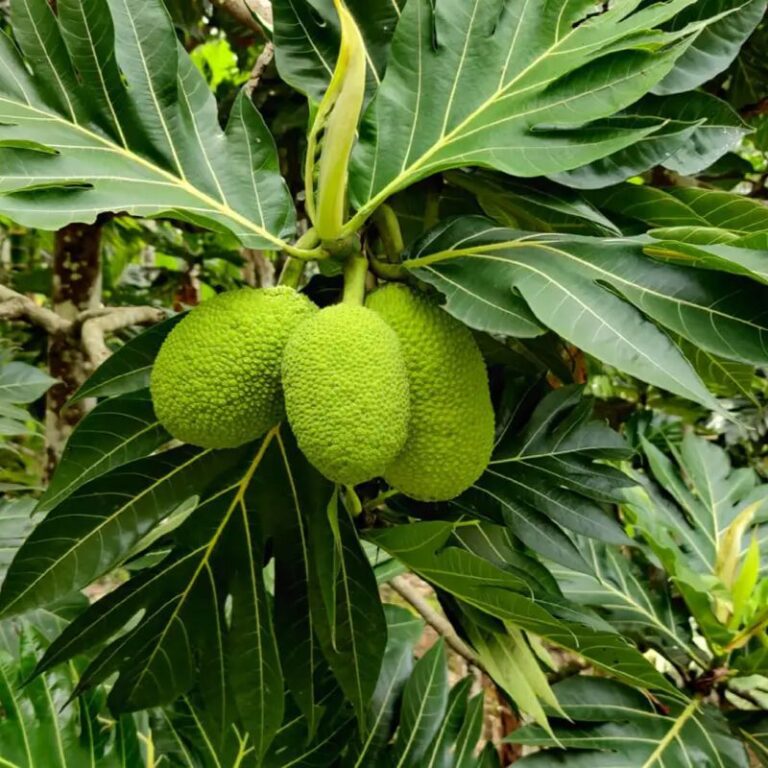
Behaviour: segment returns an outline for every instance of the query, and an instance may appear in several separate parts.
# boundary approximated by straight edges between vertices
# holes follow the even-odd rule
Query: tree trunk
[[[52,307],[58,315],[73,321],[81,311],[99,308],[101,301],[101,261],[100,256],[101,228],[99,224],[92,225],[72,224],[56,233],[53,263]],[[90,372],[88,361],[76,335],[49,336],[48,353],[49,374],[60,382],[48,391],[46,407],[46,431],[47,475],[51,474],[60,456],[64,445],[74,427],[93,404],[82,402],[65,409],[64,405],[86,379]]]

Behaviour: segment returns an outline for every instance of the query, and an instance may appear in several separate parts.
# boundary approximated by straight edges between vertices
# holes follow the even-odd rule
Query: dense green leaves
[[[677,586],[705,636],[716,647],[728,644],[744,624],[756,634],[764,634],[760,624],[762,617],[761,588],[755,589],[764,574],[756,551],[750,552],[750,543],[762,539],[768,490],[751,468],[734,468],[723,449],[687,432],[680,445],[668,444],[669,456],[648,440],[643,440],[643,448],[652,476],[658,485],[649,484],[645,490],[635,489],[628,494],[627,509],[632,520]]]
[[[641,644],[658,648],[674,661],[685,664],[692,660],[704,668],[707,662],[706,655],[694,645],[691,629],[687,623],[687,615],[681,608],[668,585],[660,583],[650,584],[648,580],[649,564],[636,550],[629,552],[582,538],[578,543],[579,549],[590,567],[590,572],[570,570],[556,563],[550,567],[565,595],[575,602],[598,611],[617,630]]]
[[[640,692],[610,680],[575,676],[555,686],[556,695],[566,715],[572,722],[562,720],[554,726],[554,736],[535,725],[515,731],[514,740],[519,743],[549,748],[521,761],[520,765],[541,768],[566,765],[576,768],[658,768],[690,765],[691,756],[696,755],[696,765],[711,768],[746,768],[749,764],[744,748],[730,733],[722,716],[713,708],[696,699],[687,702],[673,701],[664,698],[658,709]]]
[[[400,559],[411,569],[440,589],[488,615],[510,622],[555,644],[584,656],[588,661],[635,686],[672,690],[670,685],[639,653],[605,623],[586,613],[579,613],[563,601],[559,594],[545,592],[527,572],[509,565],[492,562],[466,549],[454,535],[454,524],[443,522],[426,522],[367,532],[368,538]]]
[[[55,507],[37,527],[18,552],[0,590],[0,614],[15,614],[56,601],[87,585],[120,562],[122,555],[186,499],[209,488],[220,474],[232,469],[243,457],[243,450],[213,452],[185,446],[151,457],[139,459],[85,484]]]
[[[485,515],[498,508],[501,521],[531,549],[578,570],[591,570],[564,529],[613,543],[627,543],[627,537],[614,517],[605,510],[603,504],[621,499],[621,489],[633,483],[628,477],[610,467],[596,463],[595,459],[625,459],[632,453],[618,434],[592,417],[592,403],[583,397],[579,387],[564,387],[546,396],[537,406],[528,420],[520,423],[531,400],[518,401],[514,416],[498,443],[489,467],[475,485],[477,492],[466,505]]]
[[[649,120],[643,127],[590,127],[588,123],[609,117],[638,100],[667,75],[704,28],[721,18],[722,8],[708,9],[691,23],[669,31],[659,29],[680,20],[690,2],[686,0],[650,5],[631,0],[594,15],[584,2],[542,4],[453,0],[435,5],[423,0],[407,3],[393,38],[388,69],[363,125],[352,180],[353,201],[361,211],[354,224],[398,190],[439,171],[462,166],[488,166],[515,176],[538,176],[573,169],[624,148],[663,128],[664,120]],[[727,13],[736,13],[742,3],[728,5]]]
[[[521,0],[347,0],[364,40],[368,79],[350,183],[352,214],[345,243],[321,243],[314,254],[287,246],[304,181],[296,172],[304,144],[283,112],[284,87],[255,94],[280,139],[280,155],[250,99],[219,82],[220,106],[178,40],[163,0],[11,0],[10,27],[0,37],[0,212],[23,225],[53,228],[110,213],[173,218],[191,230],[155,259],[180,259],[191,275],[224,253],[228,276],[214,290],[240,282],[240,247],[323,257],[360,241],[379,275],[396,275],[442,295],[445,310],[477,332],[497,410],[497,442],[491,463],[471,490],[446,504],[416,504],[376,480],[355,489],[334,487],[307,463],[285,425],[237,451],[208,451],[173,444],[156,419],[148,390],[152,361],[180,314],[131,339],[100,367],[73,400],[102,398],[77,427],[33,518],[32,499],[0,502],[0,614],[0,687],[0,763],[56,764],[140,765],[139,738],[149,717],[159,756],[187,765],[343,768],[468,768],[498,764],[492,746],[478,752],[485,712],[469,677],[450,687],[443,640],[423,650],[423,623],[401,607],[382,604],[381,585],[409,569],[432,584],[442,608],[509,703],[531,721],[511,738],[541,750],[522,759],[533,765],[747,768],[742,740],[765,752],[761,717],[722,718],[705,700],[735,701],[733,674],[766,676],[766,487],[750,467],[733,467],[723,448],[650,414],[656,403],[674,402],[680,420],[721,419],[729,396],[761,408],[768,355],[768,214],[761,202],[704,186],[724,167],[743,176],[753,168],[730,162],[748,129],[734,109],[762,97],[755,66],[721,75],[765,12],[766,0],[643,0],[532,2]],[[274,4],[277,71],[315,105],[324,97],[339,54],[338,4],[325,0],[288,0]],[[15,363],[0,370],[0,434],[28,422],[25,408],[53,383],[36,369]],[[551,648],[597,672],[550,686]],[[574,382],[587,383],[614,426],[636,409],[622,436],[593,415],[594,404]],[[199,3],[191,10],[170,2],[180,23],[210,30]],[[657,168],[700,177],[668,189],[656,189]],[[77,593],[109,574],[110,591],[89,605]],[[340,281],[324,270],[319,295],[335,301]],[[236,50],[240,64],[260,49],[246,33]],[[20,265],[14,243],[2,260],[14,273]],[[199,229],[213,229],[227,244],[213,247]],[[745,465],[761,455],[752,443],[738,458]],[[120,722],[95,720],[106,702]],[[109,301],[121,296],[117,278],[104,287]],[[79,610],[59,615],[57,605],[74,598]],[[57,718],[53,709],[71,697],[71,707]],[[236,42],[227,24],[218,42]],[[625,384],[633,401],[615,402]],[[278,155],[293,189],[280,177]]]
[[[109,471],[115,467],[148,455],[171,438],[157,421],[147,389],[134,393],[130,393],[104,401],[88,414],[77,431],[68,442],[54,475],[36,507],[36,512],[45,512],[52,509],[67,496],[90,480]]]
[[[606,157],[576,169],[555,175],[556,179],[572,187],[592,189],[610,186],[659,165],[682,174],[694,174],[709,167],[730,150],[737,146],[750,129],[737,113],[726,103],[703,91],[664,97],[648,96],[608,121],[606,125],[640,128],[650,120],[662,118],[667,121],[661,129],[632,145]]]
[[[48,643],[83,607],[84,600],[76,600],[35,613],[24,620],[7,620],[0,623],[0,701],[3,705],[0,720],[0,762],[9,768],[35,768],[43,765],[55,768],[77,768],[88,765],[98,765],[107,768],[130,768],[142,761],[141,738],[147,728],[128,715],[113,720],[104,706],[104,690],[97,690],[68,702],[75,686],[76,663],[51,671],[28,683],[27,678],[35,666],[37,657],[46,647]]]
[[[668,25],[668,29],[682,29],[687,25],[711,15],[715,22],[699,32],[692,44],[676,63],[674,68],[654,90],[658,93],[678,93],[691,90],[702,85],[727,68],[736,56],[742,43],[747,39],[761,20],[766,9],[766,0],[700,0],[681,13]]]
[[[768,362],[768,319],[764,288],[745,280],[660,263],[644,256],[640,244],[633,241],[558,235],[535,235],[492,226],[490,222],[475,217],[454,220],[437,228],[412,249],[407,266],[447,295],[446,309],[476,328],[512,335],[531,335],[527,326],[530,315],[588,353],[640,379],[716,409],[715,401],[680,350],[650,319],[711,353],[730,359],[759,365]]]
[[[13,0],[12,11],[13,30],[24,57],[4,34],[0,42],[0,211],[25,224],[53,229],[75,221],[93,221],[101,211],[124,211],[143,216],[168,215],[216,229],[227,229],[250,247],[279,247],[293,229],[293,209],[284,183],[279,176],[274,146],[265,125],[249,100],[241,96],[234,105],[225,132],[219,128],[215,102],[203,78],[178,44],[171,20],[160,0],[133,2],[119,0],[61,0],[56,18],[45,0]]]

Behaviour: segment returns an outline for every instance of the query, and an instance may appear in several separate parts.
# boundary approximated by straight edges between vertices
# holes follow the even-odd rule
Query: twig
[[[105,335],[135,325],[143,325],[157,323],[165,319],[166,315],[163,310],[152,307],[122,307],[109,310],[102,314],[88,313],[82,314],[92,316],[83,318],[81,330],[81,340],[83,348],[94,366],[96,367],[109,357],[111,353],[105,342]]]
[[[44,329],[51,334],[64,334],[70,332],[73,326],[72,322],[60,316],[51,310],[40,306],[31,299],[4,286],[0,286],[0,319],[14,320],[25,319],[29,322]]]
[[[452,649],[469,663],[478,668],[484,670],[483,664],[474,652],[459,636],[453,626],[447,618],[436,611],[413,586],[406,577],[399,575],[389,581],[390,586],[418,612],[426,622],[438,632]]]
[[[264,26],[271,28],[273,18],[271,4],[268,0],[214,0],[214,6],[219,7],[230,15],[240,24],[264,36],[265,32]]]
[[[266,257],[262,251],[251,249],[244,249],[245,264],[243,272],[246,283],[252,287],[272,287],[275,283],[275,263]]]
[[[274,58],[275,52],[274,44],[270,41],[268,41],[259,55],[251,72],[249,79],[244,88],[246,96],[250,98],[253,92],[258,86],[264,73],[271,63]]]

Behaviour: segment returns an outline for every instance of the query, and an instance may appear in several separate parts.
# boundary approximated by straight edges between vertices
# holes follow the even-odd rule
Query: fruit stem
[[[312,259],[321,259],[329,256],[319,244],[319,239],[315,229],[311,228],[300,237],[294,246],[287,246],[284,250],[288,255],[277,284],[298,288],[304,271],[305,261]]]
[[[346,260],[344,267],[344,289],[342,302],[346,304],[351,304],[360,305],[364,302],[368,264],[367,259],[359,253]]]
[[[301,260],[289,257],[285,262],[278,281],[278,285],[283,285],[297,289],[299,286],[304,273],[305,263]]]
[[[398,263],[405,248],[403,237],[399,221],[395,212],[388,204],[383,204],[373,213],[373,220],[376,225],[388,261],[394,263]]]

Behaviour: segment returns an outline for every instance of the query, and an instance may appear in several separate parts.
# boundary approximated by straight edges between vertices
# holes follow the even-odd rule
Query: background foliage
[[[515,0],[349,0],[366,49],[366,89],[350,176],[351,214],[339,236],[356,235],[375,275],[416,283],[439,294],[446,310],[473,330],[486,358],[497,417],[497,441],[491,465],[471,490],[449,503],[417,504],[374,481],[357,489],[359,500],[325,480],[303,459],[286,424],[238,450],[214,451],[173,444],[155,417],[148,391],[149,371],[162,341],[189,306],[238,285],[269,285],[286,265],[302,265],[301,287],[321,306],[337,300],[342,284],[331,244],[296,241],[308,226],[303,161],[308,130],[346,44],[331,0],[275,1],[272,19],[230,16],[224,7],[156,0],[57,0],[10,0],[0,10],[0,446],[0,765],[375,766],[703,766],[744,768],[768,764],[764,709],[768,700],[766,373],[768,365],[768,214],[765,207],[768,145],[765,0],[705,0],[528,3]],[[99,233],[98,307],[163,310],[161,321],[142,331],[134,321],[115,325],[103,361],[71,398],[84,413],[53,470],[44,450],[58,417],[54,340],[86,345],[90,306],[67,318],[60,301],[62,231],[83,222]],[[23,299],[66,318],[67,331],[51,331]]]

